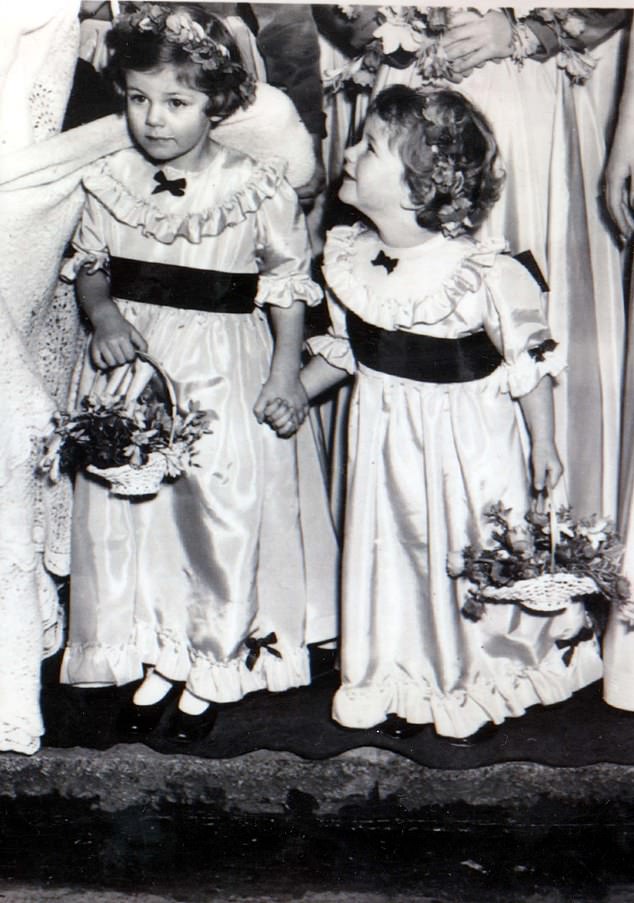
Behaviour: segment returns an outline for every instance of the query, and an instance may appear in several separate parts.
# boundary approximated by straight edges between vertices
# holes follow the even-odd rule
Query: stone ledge
[[[554,810],[563,817],[581,817],[592,810],[625,814],[634,813],[634,767],[607,763],[575,768],[551,767],[529,762],[514,762],[463,770],[438,770],[421,766],[397,754],[376,748],[360,748],[323,761],[308,761],[289,753],[261,751],[230,759],[212,759],[181,755],[162,755],[141,745],[116,746],[106,751],[82,749],[45,749],[33,758],[4,753],[0,758],[0,797],[5,801],[54,796],[60,801],[86,802],[97,811],[116,813],[133,807],[204,806],[226,817],[288,815],[295,807],[319,818],[419,818],[438,807],[463,810],[465,806],[490,818],[494,810],[502,821],[520,822],[530,809],[534,819],[541,807],[550,819]]]

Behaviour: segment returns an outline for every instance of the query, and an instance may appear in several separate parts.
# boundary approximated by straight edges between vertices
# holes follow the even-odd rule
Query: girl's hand
[[[294,409],[285,401],[281,399],[275,399],[273,402],[269,402],[265,411],[264,420],[281,438],[288,438],[296,433],[303,421],[298,418]]]
[[[298,377],[282,379],[271,376],[264,385],[254,406],[254,413],[259,423],[267,422],[279,435],[287,437],[293,434],[303,422],[308,412],[309,403],[306,392]]]
[[[443,47],[455,73],[463,77],[467,76],[474,68],[483,66],[487,61],[504,59],[512,54],[512,28],[510,20],[505,13],[499,10],[491,10],[484,15],[465,11],[452,15],[450,27],[443,38]]]
[[[634,217],[633,213],[634,205],[634,151],[631,144],[626,141],[620,140],[622,133],[619,123],[619,131],[613,145],[605,172],[605,197],[607,208],[623,239],[630,239],[634,231]]]
[[[111,310],[95,324],[91,344],[91,357],[94,364],[98,369],[107,369],[133,361],[136,357],[137,350],[147,351],[147,343],[142,335],[116,310]]]
[[[532,445],[531,456],[532,478],[533,489],[540,494],[546,489],[551,490],[556,486],[563,473],[563,466],[554,442],[550,441],[539,441]]]

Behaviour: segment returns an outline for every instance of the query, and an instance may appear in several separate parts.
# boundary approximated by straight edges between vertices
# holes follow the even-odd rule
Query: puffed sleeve
[[[60,274],[62,279],[67,282],[73,282],[80,270],[85,267],[87,272],[92,274],[99,270],[109,271],[109,254],[106,242],[104,224],[105,212],[103,207],[97,199],[88,193],[85,201],[81,217],[71,242],[75,253],[63,266]]]
[[[315,336],[307,340],[306,346],[312,356],[320,355],[331,365],[352,374],[356,371],[357,367],[355,359],[348,336],[345,308],[338,302],[334,293],[329,290],[326,293],[331,324],[326,334]]]
[[[494,265],[485,275],[484,286],[487,295],[484,320],[484,326],[489,336],[503,357],[509,393],[514,397],[520,397],[532,391],[546,373],[555,377],[565,368],[565,361],[551,334],[547,323],[541,291],[533,278],[521,264],[504,254],[497,258]]]
[[[257,213],[257,241],[256,251],[260,274],[256,304],[262,306],[266,304],[286,308],[298,300],[304,301],[308,306],[315,306],[321,301],[323,294],[319,285],[313,281],[310,275],[311,255],[309,240],[305,221],[294,190],[283,180],[274,195],[263,202]]]

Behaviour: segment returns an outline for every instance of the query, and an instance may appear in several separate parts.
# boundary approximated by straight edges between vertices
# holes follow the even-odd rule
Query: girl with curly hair
[[[295,430],[304,419],[308,404],[298,376],[305,306],[319,303],[322,292],[309,276],[311,258],[304,219],[281,163],[261,162],[214,141],[214,128],[238,109],[251,105],[255,88],[221,19],[184,4],[148,4],[116,20],[108,38],[111,54],[108,71],[125,102],[127,122],[135,146],[100,160],[83,178],[87,201],[74,240],[75,254],[65,274],[76,279],[79,302],[93,329],[79,394],[89,392],[96,371],[138,365],[137,352],[149,352],[171,375],[180,409],[192,402],[215,415],[213,433],[199,440],[196,470],[163,487],[158,495],[133,501],[110,494],[103,484],[83,473],[77,476],[73,525],[70,632],[62,668],[62,682],[83,686],[121,685],[145,677],[118,720],[122,739],[143,739],[156,729],[171,700],[179,699],[164,728],[169,739],[183,744],[203,738],[213,726],[219,703],[233,702],[256,690],[280,691],[310,682],[308,645],[336,635],[336,551],[324,489],[313,474],[311,491],[300,491],[301,450],[314,441],[309,430],[274,432],[266,422],[271,410],[285,410]],[[319,523],[321,581],[315,580],[314,555],[305,540]]]
[[[524,266],[506,254],[504,240],[475,241],[469,234],[483,221],[498,196],[502,180],[494,137],[484,117],[460,94],[447,90],[420,93],[405,86],[392,86],[373,100],[360,142],[346,152],[341,199],[361,212],[367,221],[334,228],[328,235],[324,257],[332,325],[328,334],[309,341],[313,357],[300,377],[311,399],[350,374],[355,374],[348,437],[347,488],[343,557],[341,683],[332,707],[335,720],[348,728],[377,728],[403,738],[431,723],[438,734],[461,741],[534,705],[556,703],[601,676],[601,665],[595,638],[581,642],[588,633],[583,606],[576,602],[557,616],[531,614],[514,605],[493,605],[476,624],[462,614],[467,586],[448,574],[448,562],[468,544],[485,544],[487,533],[483,512],[500,501],[521,524],[534,494],[554,488],[563,472],[554,439],[552,383],[563,364],[547,327],[540,288]],[[289,417],[279,416],[272,425],[284,429]]]

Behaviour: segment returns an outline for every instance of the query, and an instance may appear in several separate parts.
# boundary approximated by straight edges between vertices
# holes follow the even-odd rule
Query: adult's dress
[[[62,316],[48,316],[65,236],[79,209],[79,202],[45,203],[35,218],[16,201],[6,196],[0,207],[0,388],[0,606],[0,749],[31,754],[38,749],[43,728],[39,707],[41,657],[57,650],[61,637],[58,598],[54,575],[68,573],[68,487],[63,484],[48,490],[36,477],[35,467],[54,405],[50,387],[56,384],[56,371],[41,366],[40,349],[53,346],[65,327]],[[78,42],[78,0],[49,0],[25,4],[3,13],[0,52],[0,160],[11,159],[32,145],[55,134],[61,127],[75,67]]]

